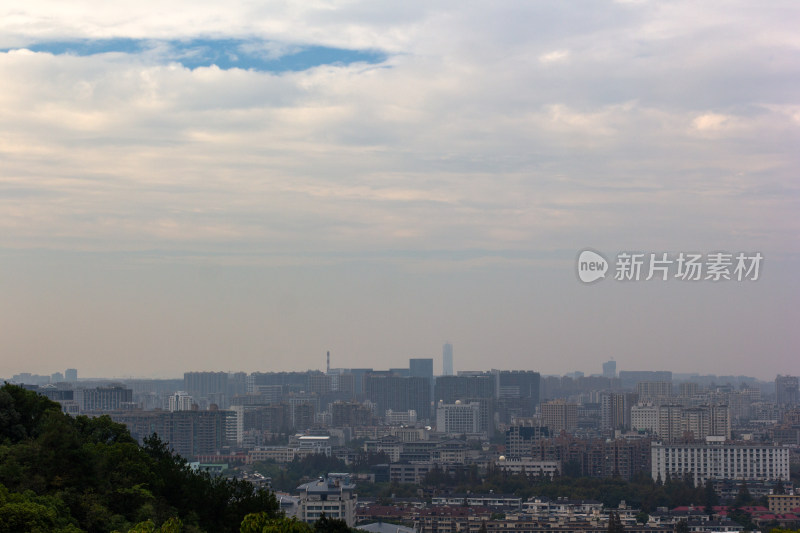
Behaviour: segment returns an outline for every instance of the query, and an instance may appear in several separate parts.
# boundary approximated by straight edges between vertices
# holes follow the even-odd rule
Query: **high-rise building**
[[[455,403],[456,400],[463,400],[478,398],[495,398],[495,376],[488,374],[478,374],[480,375],[460,376],[441,376],[436,380],[435,385],[434,402],[442,401],[447,404]]]
[[[201,408],[206,408],[211,404],[215,404],[221,408],[226,408],[228,404],[227,400],[228,384],[228,372],[186,372],[184,375],[184,390],[195,399]]]
[[[431,395],[434,393],[433,358],[411,358],[409,361],[409,377],[420,377],[424,378],[428,381]]]
[[[773,480],[789,481],[789,448],[759,444],[739,444],[725,443],[724,437],[709,437],[705,443],[693,444],[672,444],[652,443],[651,471],[653,479],[682,478],[688,475],[693,477],[693,481],[697,484],[705,483],[708,479],[758,480],[762,481]]]
[[[797,376],[787,376],[778,375],[776,378],[776,403],[780,406],[794,405],[800,403],[800,399],[799,380]]]
[[[526,426],[512,425],[507,430],[505,434],[506,452],[506,457],[514,459],[525,457],[531,457],[532,453],[532,445],[542,439],[550,436],[547,427],[537,426]]]
[[[608,430],[615,430],[630,427],[631,423],[631,394],[610,392],[602,395],[601,400],[601,428]]]
[[[384,375],[373,373],[364,376],[364,394],[366,399],[377,405],[379,416],[383,416],[387,410],[402,411],[415,410],[419,418],[425,420],[430,418],[431,407],[430,392],[430,385],[427,379],[419,377],[403,377],[395,375]]]
[[[331,404],[330,407],[332,420],[331,424],[335,427],[353,427],[371,425],[374,417],[372,411],[366,406],[357,402],[350,402],[338,401]]]
[[[664,403],[669,403],[672,395],[672,385],[671,381],[643,381],[638,383],[636,387],[639,400],[643,402]]]
[[[532,371],[501,371],[493,370],[496,381],[496,387],[497,409],[500,421],[504,423],[510,423],[513,418],[533,416],[539,403],[540,391],[540,373]]]
[[[409,361],[409,375],[412,377],[424,377],[429,379],[433,378],[433,358],[411,358]]]
[[[553,400],[540,405],[542,425],[547,427],[552,434],[557,434],[563,430],[569,432],[574,431],[577,426],[577,404],[567,402],[563,400]]]
[[[184,391],[178,391],[170,395],[168,402],[168,409],[170,412],[179,411],[185,411],[192,410],[193,398]]]
[[[308,375],[308,382],[307,391],[321,396],[329,393],[332,389],[332,376],[320,373],[314,373]]]
[[[672,381],[672,371],[619,371],[619,377],[622,387],[627,388],[635,388],[638,382],[647,381],[655,382],[658,381]]]
[[[616,377],[616,362],[612,360],[602,364],[603,377],[612,379]]]
[[[76,400],[82,412],[99,411],[108,411],[125,409],[129,409],[133,407],[133,390],[120,386],[112,386],[110,387],[99,387],[87,389],[78,389],[75,394]]]
[[[78,373],[77,369],[71,368],[69,368],[65,370],[65,381],[70,382],[77,382],[78,380]]]
[[[445,404],[441,402],[438,404],[436,412],[436,428],[438,432],[449,434],[475,434],[480,432],[480,404],[477,402],[464,403],[457,401],[453,404]]]
[[[454,375],[453,356],[453,346],[450,342],[443,344],[443,354],[442,358],[443,364],[443,369],[442,376],[450,376]]]
[[[691,398],[699,393],[699,384],[694,382],[685,382],[679,384],[679,396],[683,398]]]
[[[155,433],[173,450],[184,458],[190,460],[199,455],[210,455],[218,453],[224,447],[236,443],[227,441],[235,429],[236,412],[228,411],[214,411],[118,411],[111,414],[112,420],[125,424],[133,437],[141,441]],[[234,418],[233,424],[228,420]]]

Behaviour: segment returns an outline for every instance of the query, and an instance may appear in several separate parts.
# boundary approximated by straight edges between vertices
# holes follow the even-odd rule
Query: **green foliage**
[[[319,519],[314,524],[314,533],[349,533],[352,531],[343,519],[335,519],[329,518],[323,513]]]
[[[175,455],[155,436],[141,446],[132,438],[126,428],[107,417],[70,417],[62,413],[58,404],[25,389],[7,384],[0,388],[0,531],[95,532],[122,531],[173,533],[180,531],[236,532],[245,515],[261,511],[275,517],[280,509],[273,495],[244,481],[213,478],[206,473],[191,470],[185,460]]]
[[[747,531],[752,531],[755,527],[752,521],[751,515],[737,507],[730,511],[728,515],[730,519],[739,524]]]
[[[295,518],[277,517],[272,516],[267,513],[262,512],[249,514],[244,517],[239,529],[240,533],[313,533],[312,529],[308,524],[299,521]]]
[[[743,480],[739,488],[737,495],[734,500],[732,506],[737,509],[741,507],[750,505],[754,501],[748,489],[746,481]]]
[[[173,517],[163,523],[160,527],[156,528],[155,524],[152,520],[148,520],[136,524],[133,528],[129,529],[127,533],[181,533],[183,530],[183,525],[179,518]]]
[[[297,458],[284,467],[273,462],[260,462],[255,465],[255,470],[263,475],[271,477],[273,487],[278,490],[291,491],[309,478],[316,478],[331,472],[348,472],[352,471],[343,461],[335,457],[328,457],[323,454],[312,454],[301,459]]]
[[[607,533],[624,533],[624,527],[621,521],[620,515],[612,510],[609,514]]]

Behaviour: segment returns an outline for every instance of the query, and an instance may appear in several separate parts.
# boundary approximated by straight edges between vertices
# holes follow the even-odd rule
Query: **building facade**
[[[666,480],[667,476],[681,478],[688,475],[692,477],[695,484],[705,483],[708,479],[753,480],[763,481],[776,480],[789,481],[789,449],[784,447],[754,444],[726,443],[722,437],[709,437],[705,443],[679,444],[651,443],[652,478]]]
[[[344,520],[349,527],[353,527],[355,523],[355,513],[357,497],[354,491],[355,485],[351,483],[349,474],[330,474],[326,477],[321,477],[317,480],[298,486],[299,498],[297,515],[299,520],[311,524],[317,521],[323,514],[328,518]]]

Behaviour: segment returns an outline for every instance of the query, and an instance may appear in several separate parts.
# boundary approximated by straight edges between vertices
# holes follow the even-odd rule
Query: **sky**
[[[618,370],[661,370],[773,378],[777,373],[800,375],[800,179],[800,6],[794,1],[617,1],[379,2],[367,1],[241,2],[140,0],[134,3],[29,0],[0,6],[0,377],[25,372],[48,374],[75,367],[83,377],[175,377],[196,370],[261,371],[324,369],[327,350],[333,367],[403,368],[411,357],[431,357],[440,373],[442,343],[453,343],[455,370],[530,369],[547,374],[600,373],[602,362],[614,358]],[[667,278],[622,281],[614,279],[623,253],[666,254],[675,270],[679,254],[701,253],[706,269],[714,253],[733,254],[729,280]],[[577,258],[587,248],[608,260],[606,277],[589,284],[579,280]],[[759,272],[739,281],[733,271],[739,253],[750,259],[760,252]]]

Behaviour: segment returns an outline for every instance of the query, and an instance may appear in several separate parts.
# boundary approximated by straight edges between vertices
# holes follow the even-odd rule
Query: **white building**
[[[387,410],[385,413],[386,424],[391,426],[412,425],[416,424],[417,420],[417,413],[415,410],[399,411]]]
[[[317,521],[324,513],[326,517],[333,519],[340,519],[345,521],[350,528],[355,524],[355,512],[357,497],[354,491],[355,485],[351,483],[349,474],[330,474],[326,477],[321,477],[316,481],[304,484],[299,487],[299,500],[297,514],[299,520],[311,524]]]
[[[450,435],[463,434],[473,434],[480,433],[480,403],[476,402],[472,402],[464,404],[457,400],[454,404],[444,404],[441,400],[437,407],[436,416],[436,428],[438,432],[445,433]]]
[[[551,478],[559,474],[561,468],[559,461],[547,460],[537,460],[529,458],[523,458],[515,459],[502,456],[495,462],[495,467],[499,470],[512,474],[524,474],[530,476],[544,476]]]
[[[187,411],[192,410],[193,398],[187,393],[183,391],[178,391],[169,396],[168,405],[169,412],[182,411]]]
[[[631,426],[635,429],[648,431],[668,441],[680,439],[690,434],[696,439],[704,439],[710,436],[718,436],[730,439],[731,434],[731,423],[730,410],[727,405],[706,405],[687,408],[680,405],[644,405],[640,404],[631,408]]]
[[[695,484],[704,483],[709,479],[752,480],[766,481],[777,480],[789,481],[789,449],[785,447],[753,444],[726,443],[724,437],[707,437],[706,443],[688,444],[673,444],[651,443],[652,473],[653,480],[660,479],[665,480],[667,476],[681,478],[688,474],[693,477]]]

